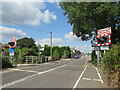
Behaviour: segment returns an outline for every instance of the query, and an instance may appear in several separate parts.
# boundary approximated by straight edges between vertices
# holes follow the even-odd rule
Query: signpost
[[[11,39],[10,37],[10,42],[8,42],[9,46],[9,53],[10,57],[10,61],[11,63],[15,52],[16,44],[16,39],[17,38],[13,37]]]
[[[99,63],[101,63],[99,62],[100,61],[101,51],[100,50],[104,50],[105,53],[105,50],[109,50],[109,45],[111,45],[111,27],[106,28],[98,30],[97,34],[99,34],[95,37],[95,47],[97,47],[98,54],[97,54],[98,60],[97,61],[98,61],[98,66],[100,65]],[[94,46],[94,43],[92,42]],[[95,48],[96,49],[96,48]]]
[[[111,43],[111,27],[107,27],[109,28],[106,28],[98,30],[98,35],[96,37],[96,46],[101,46],[110,45]]]

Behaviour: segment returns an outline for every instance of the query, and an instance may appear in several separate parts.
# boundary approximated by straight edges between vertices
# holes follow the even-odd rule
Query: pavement
[[[72,90],[74,90],[78,88],[107,88],[105,84],[102,79],[101,75],[98,69],[91,64],[90,56],[86,57],[82,57],[81,59],[74,59],[64,60],[64,59],[47,63],[41,64],[28,65],[22,66],[18,66],[20,67],[4,70],[5,71],[1,72],[2,76],[2,85],[0,85],[0,89],[1,88],[4,90],[4,88],[69,88]]]

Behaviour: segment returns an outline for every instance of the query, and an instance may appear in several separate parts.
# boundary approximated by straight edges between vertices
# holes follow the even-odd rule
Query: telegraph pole
[[[50,51],[51,61],[52,59],[52,32],[50,32],[50,40],[51,46]]]

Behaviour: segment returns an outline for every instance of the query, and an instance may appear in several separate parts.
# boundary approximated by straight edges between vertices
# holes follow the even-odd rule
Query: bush
[[[70,58],[71,56],[71,52],[66,50],[64,50],[62,57]]]
[[[108,52],[104,54],[102,59],[103,63],[104,70],[109,72],[114,73],[118,72],[118,70],[120,67],[120,45],[112,45],[112,47]]]
[[[103,68],[104,72],[107,76],[108,82],[109,85],[115,88],[120,88],[120,45],[112,45],[112,47],[108,52],[104,54],[102,59],[103,63]]]
[[[59,58],[60,54],[56,49],[53,53],[53,56],[58,56]]]
[[[9,63],[9,59],[8,61],[5,57],[2,57],[2,68],[12,68],[13,67],[11,63]]]

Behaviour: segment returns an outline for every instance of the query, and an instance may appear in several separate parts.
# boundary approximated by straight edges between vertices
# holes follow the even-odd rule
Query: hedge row
[[[103,66],[102,64],[103,70],[104,72],[107,77],[108,83],[111,87],[118,88],[120,88],[120,45],[112,45],[111,49],[106,53],[104,54],[102,60],[101,60],[103,64]]]

